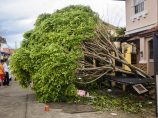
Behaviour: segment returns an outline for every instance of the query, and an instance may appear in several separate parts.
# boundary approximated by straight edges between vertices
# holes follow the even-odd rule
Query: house
[[[0,51],[3,51],[3,44],[6,44],[6,39],[1,37],[0,35]]]
[[[15,49],[3,48],[3,52],[4,52],[3,58],[9,58],[13,53]]]
[[[12,52],[16,49],[3,48],[3,51],[11,55],[14,53]]]
[[[3,59],[4,58],[3,45],[4,44],[6,44],[6,39],[1,37],[0,35],[0,59]]]
[[[104,25],[108,28],[109,33],[112,35],[117,36],[116,29],[119,28],[115,26],[104,21],[102,21]]]
[[[153,41],[152,32],[158,33],[158,0],[112,0],[115,1],[125,1],[126,17],[126,28],[125,35],[128,35],[132,37],[126,41],[130,42],[134,42],[136,46],[137,53],[136,58],[137,63],[136,61],[137,67],[138,67],[145,71],[150,75],[153,76],[154,74],[154,69],[153,50]]]

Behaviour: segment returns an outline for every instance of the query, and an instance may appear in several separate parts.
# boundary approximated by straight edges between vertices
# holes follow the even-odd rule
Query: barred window
[[[135,6],[135,14],[140,13],[138,12],[144,11],[144,2],[142,2],[136,5]]]

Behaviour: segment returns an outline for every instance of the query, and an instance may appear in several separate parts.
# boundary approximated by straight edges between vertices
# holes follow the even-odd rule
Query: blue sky
[[[123,27],[125,26],[125,2],[122,1],[120,2],[109,0],[0,0],[0,35],[4,38],[6,38],[8,45],[5,44],[4,47],[8,47],[9,44],[10,48],[15,48],[15,41],[18,49],[20,47],[20,43],[23,39],[23,34],[27,31],[33,29],[35,21],[39,14],[46,13],[52,13],[56,10],[71,5],[75,5],[79,4],[89,6],[96,12],[98,13],[101,19],[107,22],[116,26]]]

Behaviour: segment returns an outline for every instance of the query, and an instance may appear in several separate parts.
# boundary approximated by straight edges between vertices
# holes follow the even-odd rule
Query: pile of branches
[[[82,50],[83,48],[83,54],[86,58],[87,57],[93,61],[90,62],[85,59],[78,62],[83,65],[82,66],[76,69],[76,72],[77,78],[80,78],[88,80],[89,81],[84,82],[80,82],[76,81],[78,83],[82,84],[86,84],[91,83],[102,77],[108,73],[115,72],[120,72],[124,74],[131,75],[135,75],[133,76],[139,77],[141,76],[145,78],[151,78],[152,80],[152,77],[145,72],[139,68],[138,68],[127,62],[122,53],[116,47],[113,41],[112,40],[111,36],[107,29],[102,22],[98,22],[97,26],[95,30],[96,38],[92,40],[86,39],[81,45]],[[113,60],[113,59],[127,66],[132,70],[130,71],[126,70],[123,68],[119,66],[114,65]],[[99,61],[99,66],[96,66],[96,59],[98,63]]]

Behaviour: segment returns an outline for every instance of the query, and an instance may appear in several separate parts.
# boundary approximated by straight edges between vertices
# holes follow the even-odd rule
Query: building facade
[[[153,76],[154,74],[154,68],[153,49],[153,41],[152,32],[157,32],[158,30],[158,0],[122,0],[121,1],[125,1],[126,19],[126,30],[125,35],[133,36],[131,37],[133,38],[128,40],[128,41],[133,42],[135,42],[137,50],[137,56],[136,54],[137,63],[137,67],[138,67],[145,71],[150,75]],[[113,0],[116,1],[120,1],[120,0]]]

